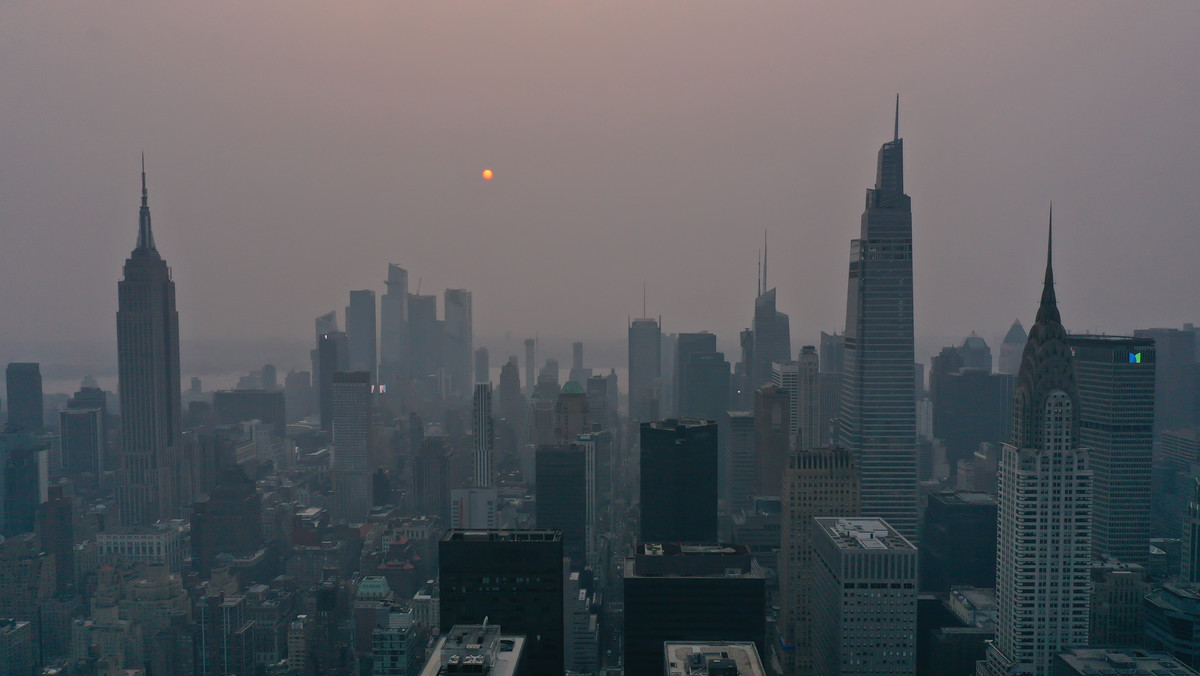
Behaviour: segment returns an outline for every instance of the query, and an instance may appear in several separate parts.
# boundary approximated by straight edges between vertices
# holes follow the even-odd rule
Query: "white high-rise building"
[[[1078,448],[1079,398],[1071,352],[1056,303],[1049,250],[1041,305],[1025,347],[1014,395],[1012,442],[1002,447],[997,484],[997,632],[977,670],[981,676],[1008,675],[1051,676],[1056,656],[1070,648],[1088,645],[1089,635],[1091,578],[1092,477],[1087,450]]]
[[[799,413],[799,399],[798,394],[800,378],[800,362],[792,361],[772,362],[771,367],[771,377],[770,382],[776,386],[788,392],[790,404],[789,444],[794,444],[800,426]]]
[[[813,550],[813,673],[819,676],[838,676],[856,674],[879,676],[890,674],[909,676],[916,670],[917,548],[883,520],[872,518],[817,517],[814,521]]]

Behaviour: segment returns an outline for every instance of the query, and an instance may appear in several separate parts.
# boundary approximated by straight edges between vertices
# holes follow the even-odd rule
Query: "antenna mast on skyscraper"
[[[762,260],[762,292],[769,290],[767,272],[767,231],[764,229],[764,244]]]
[[[899,138],[898,133],[899,107],[899,95],[897,92],[896,99],[895,110],[894,133],[894,141],[898,141]]]

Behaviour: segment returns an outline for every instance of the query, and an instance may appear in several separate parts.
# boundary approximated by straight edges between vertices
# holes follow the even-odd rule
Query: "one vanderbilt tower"
[[[142,177],[142,198],[136,247],[125,262],[122,279],[118,285],[117,333],[120,399],[122,418],[122,461],[117,493],[121,523],[126,526],[147,526],[159,520],[175,517],[178,508],[172,457],[179,445],[181,432],[181,398],[178,317],[175,300],[175,289],[170,270],[156,248],[151,227],[144,159]]]
[[[903,166],[903,143],[898,134],[898,97],[894,139],[879,150],[876,186],[867,190],[865,211],[862,216],[860,237],[851,242],[845,339],[845,355],[840,427],[840,445],[854,453],[860,470],[862,516],[881,517],[907,538],[916,537],[918,509],[914,377],[912,219],[910,197],[904,193]]]

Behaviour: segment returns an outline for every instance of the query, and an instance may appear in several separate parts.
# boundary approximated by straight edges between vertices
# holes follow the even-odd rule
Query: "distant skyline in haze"
[[[185,377],[189,341],[310,341],[314,316],[346,307],[351,289],[383,291],[388,262],[407,268],[413,291],[471,290],[477,346],[504,334],[618,342],[641,309],[644,280],[650,316],[662,316],[664,332],[712,330],[724,349],[751,321],[762,232],[769,232],[771,275],[780,310],[790,315],[794,351],[845,324],[847,264],[880,145],[893,137],[893,95],[900,92],[900,136],[905,139],[905,190],[912,198],[917,361],[976,330],[996,350],[1014,317],[1031,326],[1029,299],[1038,293],[1048,206],[1054,200],[1056,288],[1068,331],[1117,333],[1200,320],[1200,69],[1200,4],[1065,2],[1036,5],[940,2],[804,5],[793,3],[236,3],[226,0],[184,5],[138,1],[123,3],[24,2],[0,7],[0,222],[4,254],[0,272],[0,359],[24,359],[21,345],[73,340],[115,344],[116,282],[138,231],[139,155],[144,150],[155,239],[176,281]]]

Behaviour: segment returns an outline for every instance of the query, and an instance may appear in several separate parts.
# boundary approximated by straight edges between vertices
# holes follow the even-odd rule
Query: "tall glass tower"
[[[856,455],[861,475],[862,515],[883,518],[905,537],[916,538],[918,509],[914,375],[913,282],[911,204],[903,185],[903,146],[898,134],[898,98],[896,132],[893,141],[884,144],[878,154],[876,187],[867,191],[860,236],[851,242],[841,406],[840,445]]]
[[[176,515],[178,490],[173,457],[181,441],[181,397],[178,319],[175,302],[175,288],[169,268],[156,249],[152,232],[143,160],[141,203],[137,244],[124,265],[123,277],[118,286],[117,333],[120,399],[122,418],[122,470],[116,490],[122,525],[145,526]]]

